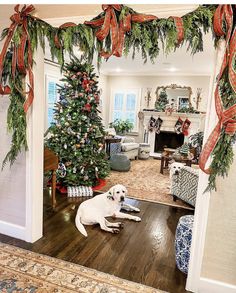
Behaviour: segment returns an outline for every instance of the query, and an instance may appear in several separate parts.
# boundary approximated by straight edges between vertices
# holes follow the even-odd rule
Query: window
[[[110,121],[114,121],[116,119],[120,119],[124,120],[128,119],[134,126],[133,130],[131,131],[138,131],[138,117],[137,117],[139,109],[139,90],[137,89],[129,89],[127,90],[123,90],[121,91],[117,90],[113,90],[112,93],[111,113],[110,117]]]
[[[46,102],[47,106],[46,117],[46,128],[50,127],[50,126],[54,121],[54,117],[53,119],[55,104],[58,99],[58,88],[57,84],[59,84],[59,79],[55,78],[57,77],[48,76],[47,74],[46,79]]]

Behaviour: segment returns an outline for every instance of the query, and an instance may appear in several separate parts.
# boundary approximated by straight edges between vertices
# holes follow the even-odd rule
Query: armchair
[[[129,159],[137,159],[138,157],[139,144],[135,142],[135,139],[130,137],[123,137],[121,143],[121,154],[125,154]]]
[[[170,191],[173,196],[173,198],[175,201],[177,197],[178,198],[182,200],[195,207],[197,192],[199,174],[198,170],[192,168],[187,166],[184,166],[180,171],[179,175],[176,175],[172,176],[171,189]]]

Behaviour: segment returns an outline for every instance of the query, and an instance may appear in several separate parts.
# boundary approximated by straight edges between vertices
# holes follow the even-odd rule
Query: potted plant
[[[124,135],[125,134],[128,132],[133,129],[133,123],[132,123],[128,120],[115,119],[114,121],[109,124],[109,127],[114,128],[116,132],[116,134],[120,134]]]

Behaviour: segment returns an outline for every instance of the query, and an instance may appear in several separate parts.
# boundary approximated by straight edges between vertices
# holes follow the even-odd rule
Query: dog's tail
[[[75,219],[75,223],[77,228],[80,232],[82,234],[86,237],[88,236],[88,235],[83,225],[80,220],[80,213],[78,212]]]

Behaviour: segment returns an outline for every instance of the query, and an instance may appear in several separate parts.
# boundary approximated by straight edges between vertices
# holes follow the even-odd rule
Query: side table
[[[105,138],[106,152],[109,159],[110,157],[110,147],[111,143],[116,143],[121,142],[121,138]]]

